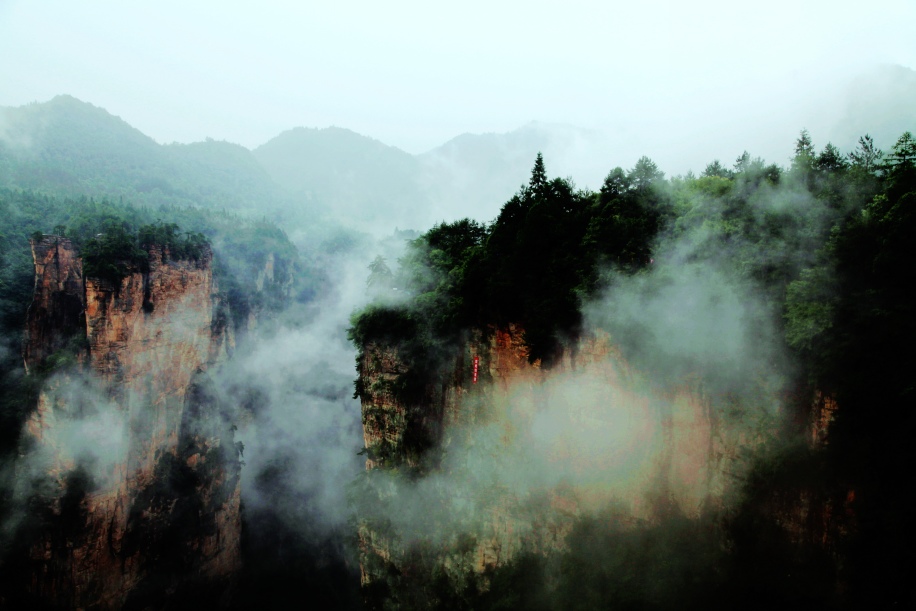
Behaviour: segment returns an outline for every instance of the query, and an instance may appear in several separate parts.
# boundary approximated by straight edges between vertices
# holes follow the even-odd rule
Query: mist
[[[532,120],[601,131],[622,158],[605,158],[603,167],[626,166],[640,155],[649,155],[673,174],[697,171],[713,157],[734,158],[751,142],[763,157],[781,163],[777,149],[804,125],[817,132],[834,128],[846,106],[843,90],[851,77],[879,63],[916,68],[908,31],[916,19],[910,3],[886,0],[863,9],[822,2],[779,3],[762,12],[715,1],[685,7],[668,1],[620,7],[575,1],[562,11],[510,2],[496,7],[473,2],[457,10],[436,10],[409,0],[381,8],[355,4],[338,7],[301,7],[287,3],[233,8],[169,3],[151,9],[100,1],[81,11],[64,2],[5,2],[0,12],[0,77],[0,106],[17,106],[66,93],[102,106],[162,143],[228,140],[253,149],[290,127],[345,127],[419,156],[462,134],[507,133]],[[595,186],[576,176],[581,186]]]
[[[782,396],[794,366],[784,352],[778,320],[762,289],[735,275],[728,252],[709,253],[696,231],[676,237],[667,235],[656,247],[654,263],[644,273],[627,277],[608,270],[609,289],[582,305],[586,322],[581,346],[572,350],[576,362],[566,361],[550,369],[493,383],[493,389],[468,395],[458,409],[478,422],[448,430],[439,469],[415,481],[397,484],[384,518],[405,541],[440,544],[465,534],[483,535],[489,513],[508,498],[517,506],[516,536],[523,541],[546,517],[524,507],[559,492],[575,500],[579,516],[594,515],[613,506],[643,520],[654,521],[653,503],[666,496],[686,515],[697,516],[705,503],[732,501],[738,490],[725,487],[740,480],[754,450],[775,437],[784,416]],[[701,455],[716,442],[727,455],[719,465],[706,465]]]
[[[817,2],[745,7],[719,1],[688,5],[665,1],[627,6],[574,2],[558,7],[473,2],[446,9],[408,0],[391,4],[188,6],[170,1],[152,8],[102,1],[79,7],[56,0],[34,3],[13,0],[0,7],[0,189],[133,202],[145,215],[161,209],[193,219],[193,207],[277,225],[297,252],[284,310],[251,317],[224,360],[198,372],[218,416],[188,425],[220,428],[226,453],[238,452],[243,533],[237,608],[273,601],[298,601],[310,589],[318,606],[355,609],[373,571],[414,597],[393,602],[422,609],[441,599],[425,585],[445,583],[470,602],[502,590],[534,593],[502,607],[555,608],[579,594],[566,576],[601,569],[586,583],[629,583],[628,562],[651,582],[670,566],[705,586],[728,581],[724,531],[740,521],[760,462],[800,453],[793,402],[806,371],[786,342],[785,281],[817,267],[830,291],[837,287],[823,237],[866,204],[845,192],[829,204],[796,180],[745,182],[739,168],[772,163],[786,176],[799,129],[848,153],[865,132],[886,152],[912,123],[916,97],[916,55],[911,41],[916,7],[900,0],[882,0],[865,8]],[[556,340],[564,349],[557,363],[520,364],[515,377],[484,359],[480,385],[453,383],[456,400],[432,448],[414,464],[378,467],[364,437],[357,348],[346,336],[356,316],[370,304],[411,310],[416,296],[402,286],[372,286],[367,279],[379,260],[397,277],[415,239],[436,224],[470,218],[492,228],[503,204],[524,188],[536,154],[576,192],[596,194],[613,167],[630,169],[645,155],[663,169],[670,207],[638,272],[605,261],[596,273],[597,291],[576,293],[582,325]],[[132,438],[144,438],[143,393],[120,398],[74,363],[41,380],[41,404],[13,434],[0,482],[14,492],[0,514],[0,552],[26,531],[34,498],[68,495],[67,513],[84,497],[113,486]],[[681,188],[718,159],[747,203],[744,231],[725,236],[715,221],[735,212],[714,185]],[[493,341],[494,328],[457,330],[459,340],[428,359],[436,364]],[[0,342],[0,361],[19,365],[19,328]],[[684,584],[672,579],[650,603],[673,607]],[[217,236],[212,244],[217,260],[231,258],[236,244]],[[838,516],[851,505],[830,498],[826,506]],[[42,418],[55,420],[45,437],[34,437]],[[581,605],[607,603],[601,594],[589,599],[582,589]],[[178,314],[167,324],[187,329]]]

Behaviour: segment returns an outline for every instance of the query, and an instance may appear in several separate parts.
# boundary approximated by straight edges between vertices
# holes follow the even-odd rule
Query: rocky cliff
[[[211,391],[208,373],[229,351],[234,341],[214,284],[209,250],[197,260],[174,260],[166,249],[150,248],[148,270],[130,269],[119,284],[83,276],[80,260],[72,244],[64,238],[46,236],[32,244],[36,274],[34,301],[29,309],[24,355],[26,368],[45,377],[38,404],[26,426],[30,450],[21,461],[33,484],[29,498],[35,518],[23,528],[29,544],[28,562],[21,564],[31,599],[58,608],[157,608],[176,590],[213,587],[213,583],[226,580],[238,566],[240,529],[239,452],[233,440],[234,425]]]
[[[82,262],[69,239],[49,236],[41,240],[32,242],[32,251],[35,268],[35,284],[33,301],[29,309],[26,332],[27,340],[22,347],[26,369],[30,370],[46,361],[55,352],[65,347],[69,340],[84,333],[85,322],[84,318],[85,300],[82,273]]]
[[[628,365],[606,334],[594,335],[568,347],[549,371],[538,362],[530,363],[522,328],[511,325],[475,334],[456,352],[452,366],[413,397],[404,398],[400,381],[411,375],[396,347],[371,343],[360,355],[358,385],[361,396],[368,471],[397,472],[406,469],[432,470],[452,479],[447,495],[470,495],[483,522],[439,545],[439,562],[454,579],[463,571],[481,575],[510,561],[523,551],[546,552],[561,551],[576,519],[613,504],[621,521],[635,524],[653,524],[663,513],[695,518],[708,511],[722,511],[729,505],[734,475],[746,466],[740,453],[759,444],[771,433],[772,421],[765,409],[739,412],[727,409],[728,398],[706,391],[701,380],[685,379],[675,385],[659,385]],[[359,531],[364,585],[370,592],[378,582],[391,581],[391,574],[416,573],[415,559],[423,542],[386,525],[392,517],[375,515],[364,520]],[[483,453],[494,459],[472,468],[481,479],[493,476],[499,483],[485,492],[460,490],[462,483],[448,454],[476,455],[483,443],[479,431],[495,431],[499,439]],[[423,445],[446,456],[432,466],[414,451],[417,437],[428,441]],[[498,463],[498,456],[516,456],[515,462]],[[529,483],[516,487],[519,477]],[[474,359],[479,373],[474,381]]]

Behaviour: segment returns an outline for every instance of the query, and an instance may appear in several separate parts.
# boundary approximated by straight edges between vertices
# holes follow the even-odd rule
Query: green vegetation
[[[401,261],[392,283],[412,298],[405,306],[375,305],[354,320],[351,338],[362,348],[372,341],[415,345],[418,335],[429,349],[426,361],[446,352],[465,329],[512,322],[523,325],[532,361],[540,359],[549,366],[565,341],[576,338],[581,323],[580,300],[598,287],[600,265],[611,265],[633,274],[649,263],[650,246],[669,198],[657,187],[663,174],[645,157],[628,173],[617,167],[608,177],[599,193],[578,191],[564,179],[547,180],[543,159],[538,155],[528,184],[505,205],[495,222],[487,226],[468,219],[438,225],[411,243],[411,250]],[[397,310],[402,319],[415,321],[412,326],[376,324],[383,316],[394,316]]]
[[[78,365],[78,355],[86,352],[85,337],[82,329],[64,329],[75,334],[29,376],[23,371],[21,353],[22,333],[34,286],[34,270],[29,239],[39,239],[48,234],[70,238],[82,255],[84,276],[104,279],[117,287],[128,272],[147,270],[150,248],[155,245],[169,261],[197,261],[215,250],[213,266],[221,304],[229,306],[216,313],[218,318],[228,312],[238,328],[244,327],[251,312],[277,312],[289,304],[294,273],[299,264],[298,254],[281,229],[266,221],[252,221],[231,214],[188,207],[162,206],[155,209],[90,198],[64,199],[31,191],[0,189],[0,433],[0,487],[0,491],[9,491],[15,471],[3,467],[16,452],[23,423],[35,405],[41,382],[54,371]],[[5,520],[12,508],[0,502],[0,521]],[[273,280],[262,273],[271,258],[273,262]]]
[[[572,535],[568,553],[524,556],[488,576],[489,589],[478,590],[479,582],[451,578],[444,588],[441,563],[410,569],[426,578],[406,583],[396,575],[367,594],[371,600],[417,600],[445,608],[593,608],[610,605],[637,608],[735,606],[744,592],[752,592],[758,609],[784,606],[800,601],[840,608],[889,607],[908,600],[906,567],[916,565],[916,531],[909,516],[916,497],[909,480],[916,464],[908,448],[915,431],[913,421],[916,321],[912,292],[916,276],[916,139],[907,131],[886,154],[867,136],[846,156],[830,143],[818,152],[809,133],[801,132],[790,166],[784,168],[743,153],[730,169],[713,160],[702,174],[667,178],[645,157],[632,170],[612,169],[598,193],[578,191],[562,179],[548,180],[539,155],[528,184],[505,205],[494,223],[483,225],[470,220],[438,225],[410,244],[410,251],[384,280],[410,297],[396,305],[383,298],[354,318],[350,336],[363,351],[371,344],[415,353],[418,345],[446,363],[468,329],[486,332],[488,324],[521,323],[531,356],[549,367],[564,344],[581,332],[583,300],[602,292],[611,295],[626,276],[653,276],[656,288],[681,265],[710,260],[734,283],[760,295],[765,317],[782,323],[776,354],[791,354],[797,374],[784,389],[792,415],[780,437],[757,459],[743,487],[743,500],[726,519],[666,520],[659,528],[615,529],[582,521]],[[800,441],[815,389],[834,397],[840,406],[824,447],[811,448]],[[676,353],[641,361],[647,349],[638,327],[610,329],[630,362],[657,370],[683,358]],[[435,387],[439,380],[429,358],[405,358],[405,370],[420,376],[418,387]],[[795,535],[781,523],[785,514],[809,516]],[[689,533],[720,533],[711,539]]]
[[[199,232],[187,232],[182,240],[179,226],[175,223],[164,223],[160,221],[154,224],[144,225],[138,231],[138,242],[142,248],[156,245],[162,249],[164,257],[181,260],[190,260],[199,261],[209,250],[209,243],[204,235]]]
[[[83,260],[83,272],[86,277],[104,279],[113,284],[116,288],[120,286],[120,281],[134,269],[142,268],[148,261],[148,252],[139,248],[137,241],[137,236],[128,230],[123,223],[109,222],[104,226],[103,232],[85,240],[79,250]]]
[[[753,283],[765,291],[771,307],[786,314],[790,344],[797,347],[812,340],[811,334],[828,324],[829,301],[811,301],[810,291],[825,289],[816,279],[830,277],[840,231],[853,231],[859,216],[901,214],[900,193],[891,205],[882,190],[895,189],[905,168],[912,164],[912,139],[905,134],[884,163],[869,136],[861,138],[859,148],[845,157],[830,143],[818,154],[805,130],[796,144],[796,154],[788,170],[743,153],[729,170],[717,160],[709,164],[702,175],[669,179],[645,156],[629,172],[617,167],[609,173],[599,192],[578,191],[565,179],[548,180],[541,155],[536,159],[529,183],[504,205],[495,222],[483,225],[469,219],[437,225],[410,244],[410,250],[393,273],[383,261],[373,263],[370,284],[394,287],[411,298],[397,306],[383,298],[353,319],[352,338],[360,348],[373,340],[385,343],[414,342],[422,335],[426,344],[450,344],[465,329],[512,322],[522,324],[532,360],[540,359],[548,367],[566,340],[575,339],[580,329],[582,300],[611,285],[615,275],[642,274],[653,261],[653,249],[659,238],[694,240],[692,257],[713,258],[727,252],[735,279]],[[410,326],[380,321],[387,316],[413,321]]]
[[[0,145],[0,188],[32,190],[63,198],[77,198],[86,194],[130,201],[140,206],[198,206],[250,215],[276,210],[281,199],[279,191],[250,151],[238,145],[210,140],[187,145],[176,144],[162,146],[121,120],[102,109],[63,94],[46,103],[7,109],[6,120],[30,144],[26,147]]]

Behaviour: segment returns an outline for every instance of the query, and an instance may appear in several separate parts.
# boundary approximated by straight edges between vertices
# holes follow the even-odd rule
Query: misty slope
[[[519,188],[517,177],[526,175],[534,158],[540,152],[550,159],[560,175],[569,175],[590,185],[599,185],[607,170],[608,146],[606,136],[601,131],[584,129],[573,126],[533,121],[508,133],[463,134],[418,157],[424,168],[424,184],[437,204],[450,211],[453,219],[465,216],[481,219],[492,219],[499,211],[494,203],[508,200]]]
[[[785,141],[806,126],[817,143],[832,142],[844,150],[851,150],[861,135],[869,131],[880,148],[888,149],[903,130],[916,130],[911,109],[916,106],[916,71],[899,66],[880,66],[852,78],[797,94],[797,104],[766,109],[789,135],[774,132],[764,117],[725,126],[670,126],[671,132],[658,133],[670,118],[658,117],[658,125],[641,124],[628,117],[608,117],[609,130],[601,131],[534,121],[508,133],[464,134],[418,156],[344,128],[292,128],[251,151],[242,146],[218,141],[161,145],[103,109],[64,95],[47,102],[15,108],[0,108],[0,187],[32,189],[63,196],[122,197],[136,204],[202,205],[275,218],[291,230],[333,224],[383,234],[395,227],[421,229],[435,223],[469,217],[488,222],[498,214],[499,205],[514,194],[537,152],[543,152],[559,176],[572,177],[579,187],[598,188],[610,166],[629,168],[644,153],[674,174],[691,169],[696,173],[724,150],[737,155],[747,145],[751,154],[778,163],[786,161]]]
[[[359,214],[362,221],[389,220],[394,224],[414,219],[430,206],[427,198],[418,185],[421,166],[412,155],[373,139],[342,128],[310,129],[300,127],[286,131],[254,150],[253,154],[277,184],[312,203],[345,215]]]
[[[3,127],[0,152],[12,171],[3,178],[5,186],[67,190],[91,187],[99,179],[110,181],[113,175],[121,175],[123,181],[141,188],[142,175],[139,168],[157,156],[158,146],[152,139],[104,110],[66,95],[60,95],[47,102],[2,110]]]
[[[54,195],[122,198],[133,203],[195,205],[274,217],[300,228],[331,220],[371,232],[379,226],[421,228],[442,220],[471,216],[488,219],[496,215],[498,204],[516,191],[515,177],[523,174],[538,150],[549,154],[560,171],[582,176],[581,167],[589,164],[604,167],[600,134],[566,126],[532,123],[507,134],[463,135],[419,157],[343,128],[310,129],[296,128],[284,132],[253,151],[224,141],[161,145],[106,110],[63,94],[47,102],[0,110],[0,187],[33,189]],[[601,170],[592,172],[595,183],[602,178]]]
[[[862,74],[848,82],[840,95],[842,114],[826,135],[840,147],[852,148],[860,134],[868,131],[879,146],[886,149],[890,147],[903,129],[916,129],[916,117],[913,110],[916,106],[916,71],[902,66],[884,65],[872,71]]]
[[[243,147],[223,142],[210,141],[188,145],[160,145],[121,119],[100,108],[63,94],[48,102],[21,107],[0,109],[0,187],[34,189],[57,195],[72,196],[89,194],[114,198],[121,197],[137,203],[158,205],[163,203],[200,205],[244,211],[257,211],[278,197],[278,191],[248,150]]]

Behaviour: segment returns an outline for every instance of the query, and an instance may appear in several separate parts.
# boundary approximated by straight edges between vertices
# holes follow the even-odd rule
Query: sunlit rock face
[[[439,454],[416,483],[405,484],[398,495],[416,494],[417,516],[436,525],[426,531],[400,517],[413,509],[399,506],[379,487],[379,506],[392,507],[390,515],[374,513],[361,523],[359,531],[363,585],[370,592],[376,583],[414,570],[418,556],[438,554],[444,572],[460,582],[460,573],[483,574],[512,560],[522,551],[545,553],[565,550],[565,540],[577,519],[612,506],[620,521],[647,525],[674,513],[691,519],[728,508],[736,475],[745,466],[740,452],[758,445],[772,432],[773,420],[765,409],[729,413],[726,399],[706,390],[700,378],[663,384],[630,367],[607,334],[597,333],[568,346],[549,370],[530,360],[522,328],[512,324],[474,335],[458,350],[453,366],[415,397],[421,404],[406,402],[397,395],[398,384],[409,372],[395,347],[370,344],[360,357],[358,388],[361,392],[368,474],[400,471],[423,464],[413,453],[409,440],[426,437]],[[442,496],[428,490],[436,487],[440,481]],[[474,382],[475,357],[478,374]]]
[[[159,248],[150,250],[148,271],[129,270],[118,286],[95,278],[82,278],[80,261],[68,240],[48,236],[33,245],[36,273],[35,298],[30,310],[23,356],[29,369],[47,375],[35,411],[26,424],[28,452],[24,455],[21,480],[33,482],[27,496],[37,518],[23,527],[31,538],[27,572],[28,589],[35,599],[62,608],[156,608],[178,590],[227,579],[240,565],[239,461],[231,423],[208,388],[208,370],[224,358],[233,341],[216,296],[209,251],[197,261],[174,260]],[[64,368],[44,373],[68,353]]]

